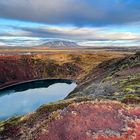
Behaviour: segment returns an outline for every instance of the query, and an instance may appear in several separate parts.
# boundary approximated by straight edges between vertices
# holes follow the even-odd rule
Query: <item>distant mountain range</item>
[[[50,41],[46,43],[43,44],[43,46],[46,46],[50,48],[58,48],[63,47],[63,48],[67,47],[65,48],[75,47],[79,47],[79,45],[77,43],[69,41],[62,41],[56,40],[58,41]]]

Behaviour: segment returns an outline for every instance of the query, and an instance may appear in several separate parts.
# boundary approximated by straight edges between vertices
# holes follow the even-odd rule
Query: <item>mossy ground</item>
[[[140,103],[140,56],[138,55],[131,55],[124,58],[106,61],[100,64],[95,68],[93,70],[87,77],[83,83],[79,86],[68,96],[69,98],[73,97],[82,96],[90,96],[94,97],[98,99],[107,99],[120,101],[124,103],[131,104],[136,104]]]

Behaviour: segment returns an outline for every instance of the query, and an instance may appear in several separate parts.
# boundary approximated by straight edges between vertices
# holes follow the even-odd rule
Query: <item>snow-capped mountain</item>
[[[78,47],[79,45],[77,43],[69,41],[62,41],[56,40],[58,41],[50,41],[44,44],[46,46],[51,48],[52,47],[56,48],[63,47],[69,47],[67,48],[72,47]]]

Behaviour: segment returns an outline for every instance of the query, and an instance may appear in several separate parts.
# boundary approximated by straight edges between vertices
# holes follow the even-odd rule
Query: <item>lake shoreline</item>
[[[64,80],[74,82],[77,84],[78,83],[74,80],[68,79],[69,78],[64,79],[60,78],[51,78],[53,79],[49,78],[44,78],[42,79],[37,79],[29,80],[21,82],[19,82],[6,86],[2,86],[4,87],[0,88],[0,93],[3,89],[4,90],[8,88],[10,88],[14,86],[18,86],[19,85],[28,83],[33,82],[39,81],[50,80]]]
[[[0,92],[0,107],[1,105],[0,112],[0,120],[3,120],[17,116],[21,116],[34,111],[42,105],[57,101],[62,100],[65,98],[76,88],[77,84],[71,80],[63,79],[47,79],[43,80],[38,80],[25,82],[22,84],[17,84],[6,88],[1,91]]]

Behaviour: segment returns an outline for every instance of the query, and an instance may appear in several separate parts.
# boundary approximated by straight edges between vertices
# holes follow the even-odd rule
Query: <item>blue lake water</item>
[[[44,104],[48,104],[46,103],[57,101],[65,98],[69,93],[75,89],[76,85],[76,84],[69,80],[57,80],[53,79],[55,80],[42,80],[30,82],[13,86],[10,87],[0,91],[0,120],[4,120],[13,117],[23,115],[30,112],[34,111],[39,107]]]

